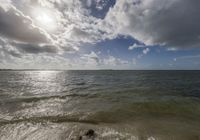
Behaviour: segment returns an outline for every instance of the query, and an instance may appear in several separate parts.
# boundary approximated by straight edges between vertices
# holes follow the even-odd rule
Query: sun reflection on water
[[[61,84],[63,77],[61,80],[61,76],[60,78],[59,73],[61,72],[57,71],[37,71],[33,72],[27,72],[26,74],[26,78],[24,78],[26,84],[28,84],[29,90],[29,92],[33,95],[47,95],[49,96],[54,95],[61,90],[62,87]]]

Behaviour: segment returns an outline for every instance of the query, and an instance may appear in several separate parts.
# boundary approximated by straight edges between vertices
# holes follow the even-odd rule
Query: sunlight
[[[42,28],[48,31],[52,31],[51,32],[56,30],[57,26],[57,21],[56,21],[54,13],[48,9],[37,7],[32,10],[32,15],[34,20],[34,24],[35,24],[41,28]]]

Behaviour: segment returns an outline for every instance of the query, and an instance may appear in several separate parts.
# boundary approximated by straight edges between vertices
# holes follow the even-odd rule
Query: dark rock
[[[94,130],[90,129],[85,133],[85,136],[92,137],[93,137],[95,133]]]
[[[81,137],[80,135],[79,140],[82,140],[82,136]]]

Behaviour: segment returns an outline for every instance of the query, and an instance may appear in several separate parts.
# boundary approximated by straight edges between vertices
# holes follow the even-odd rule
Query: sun
[[[46,13],[42,13],[36,17],[37,21],[42,24],[46,26],[46,25],[50,24],[50,25],[54,24],[54,22],[52,18],[48,15]]]
[[[33,21],[35,25],[39,26],[39,27],[44,29],[45,30],[50,32],[55,31],[57,27],[57,23],[56,16],[51,10],[45,8],[35,7],[32,11],[32,16],[34,21]]]

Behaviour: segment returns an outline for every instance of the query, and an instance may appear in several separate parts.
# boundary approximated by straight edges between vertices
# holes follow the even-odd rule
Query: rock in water
[[[94,130],[90,129],[85,133],[85,136],[88,136],[89,138],[94,136],[95,133]]]
[[[82,140],[82,136],[81,137],[80,135],[79,140]]]

